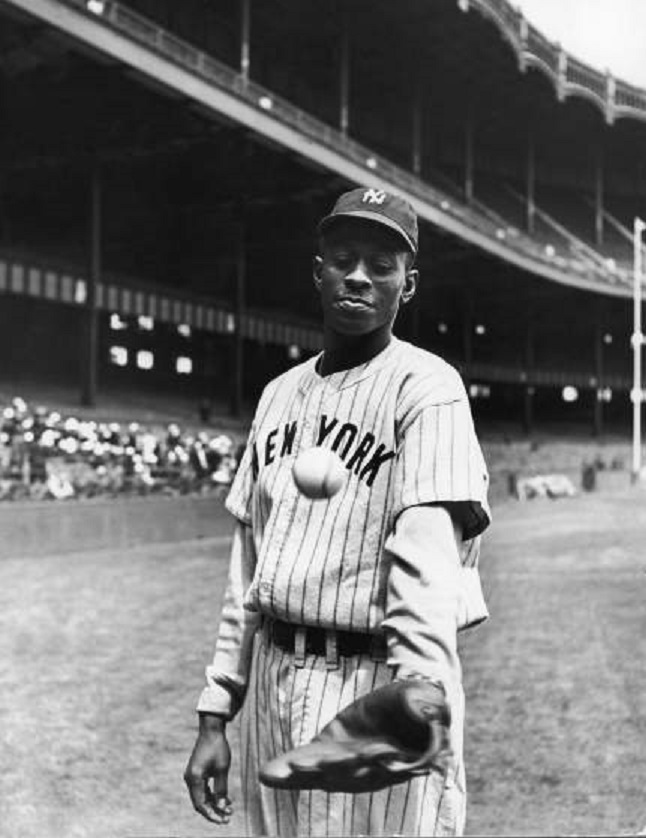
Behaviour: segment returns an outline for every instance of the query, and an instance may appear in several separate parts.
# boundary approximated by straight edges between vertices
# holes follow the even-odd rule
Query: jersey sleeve
[[[403,411],[394,477],[394,511],[396,516],[410,506],[433,503],[445,503],[462,524],[464,542],[470,541],[484,531],[490,522],[491,516],[487,499],[488,475],[484,459],[476,434],[466,391],[456,371],[452,370],[448,380],[439,387],[427,383],[412,389]]]
[[[205,669],[206,685],[200,696],[197,707],[198,712],[219,713],[230,719],[235,716],[243,702],[249,679],[253,639],[259,625],[260,614],[244,608],[244,597],[255,571],[256,557],[251,528],[239,523],[234,531],[231,550],[228,581],[225,592],[213,662]]]
[[[244,524],[251,524],[252,516],[251,512],[253,491],[257,474],[257,463],[255,443],[255,423],[251,429],[247,439],[245,450],[237,470],[225,504],[228,511]]]

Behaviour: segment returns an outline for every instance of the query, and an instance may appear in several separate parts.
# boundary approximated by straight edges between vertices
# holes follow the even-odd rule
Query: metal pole
[[[632,340],[633,354],[633,388],[632,392],[633,412],[633,440],[632,479],[633,483],[639,479],[641,470],[641,404],[642,400],[641,383],[641,352],[643,340],[642,329],[641,304],[642,256],[642,234],[646,227],[646,223],[637,216],[634,220],[633,242],[634,270],[633,306],[634,319]]]
[[[600,148],[597,156],[595,168],[595,242],[598,247],[603,246],[604,236],[604,179],[603,150]]]
[[[534,234],[535,216],[535,148],[533,132],[530,130],[528,135],[527,154],[527,184],[526,207],[526,229],[529,234]]]
[[[414,100],[413,106],[412,145],[412,166],[414,174],[419,177],[421,173],[422,149],[422,100],[421,91],[418,86]]]
[[[465,124],[465,154],[464,167],[465,171],[464,190],[465,200],[468,204],[473,200],[474,190],[474,119],[471,107],[469,107],[467,113],[467,118]]]
[[[462,376],[466,384],[470,382],[473,359],[473,341],[472,337],[473,325],[473,317],[474,305],[471,293],[467,290],[463,312],[462,330],[463,328],[462,339],[464,368],[462,371]]]
[[[237,226],[236,279],[235,308],[234,357],[232,404],[232,415],[239,417],[242,413],[244,402],[244,367],[245,363],[244,340],[242,322],[245,313],[246,301],[246,222],[243,204]]]
[[[250,70],[250,35],[251,21],[250,0],[242,0],[241,17],[241,40],[240,69],[241,75],[245,84],[248,82]]]
[[[528,317],[526,325],[525,342],[525,357],[526,377],[524,389],[524,430],[527,435],[532,435],[534,427],[534,394],[535,390],[534,379],[534,361],[535,357],[534,344],[534,324],[531,310],[528,306]]]
[[[603,331],[600,320],[598,318],[594,330],[594,337],[595,345],[594,349],[595,359],[595,368],[596,386],[593,390],[594,396],[594,408],[593,429],[595,437],[601,437],[603,434],[603,407],[602,394],[604,387],[604,372]]]
[[[340,86],[339,93],[340,101],[339,124],[340,130],[343,135],[347,135],[349,129],[350,111],[350,67],[351,45],[350,28],[349,17],[346,8],[342,17],[342,24],[340,66]]]
[[[91,179],[90,222],[90,253],[89,268],[86,285],[86,295],[84,317],[82,367],[81,404],[85,406],[92,406],[96,405],[98,350],[98,326],[96,300],[96,288],[101,276],[102,217],[102,174],[98,163],[94,163]]]

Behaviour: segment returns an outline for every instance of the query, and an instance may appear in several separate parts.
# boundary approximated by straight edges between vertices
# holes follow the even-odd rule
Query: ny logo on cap
[[[381,205],[385,200],[387,196],[385,191],[371,188],[366,190],[363,195],[362,202]]]

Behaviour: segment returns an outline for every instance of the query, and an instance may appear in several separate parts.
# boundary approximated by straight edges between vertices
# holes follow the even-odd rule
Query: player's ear
[[[313,274],[314,284],[319,292],[321,288],[322,278],[321,274],[323,261],[322,257],[317,255],[313,259]]]
[[[401,302],[405,304],[413,297],[416,292],[418,279],[419,279],[419,270],[412,268],[406,271],[404,284],[400,298]]]

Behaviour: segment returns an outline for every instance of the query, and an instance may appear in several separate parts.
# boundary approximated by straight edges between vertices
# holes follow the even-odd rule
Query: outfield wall
[[[0,558],[40,556],[81,551],[127,548],[148,543],[173,542],[230,535],[233,520],[224,509],[221,498],[211,497],[177,497],[110,499],[98,499],[79,501],[21,502],[0,504]]]
[[[30,502],[0,502],[0,559],[12,557],[33,557],[82,551],[127,548],[149,543],[168,543],[218,537],[228,538],[232,531],[233,520],[224,508],[222,497],[187,496]],[[630,447],[627,443],[553,442],[544,443],[489,441],[483,445],[490,473],[490,499],[493,507],[510,500],[510,479],[557,473],[566,475],[580,493],[584,466],[597,462],[595,492],[624,491],[630,484]]]

